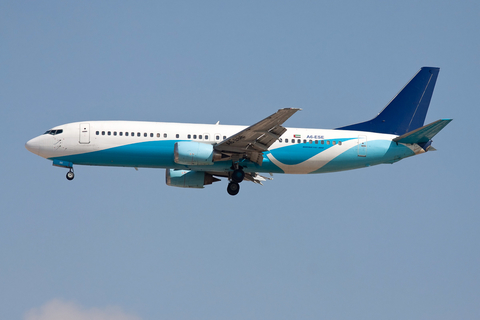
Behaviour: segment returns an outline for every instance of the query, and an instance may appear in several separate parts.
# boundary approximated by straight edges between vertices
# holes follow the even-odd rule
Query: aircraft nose
[[[32,139],[27,142],[26,142],[25,146],[27,150],[35,154],[39,155],[40,144],[39,141],[38,137]]]

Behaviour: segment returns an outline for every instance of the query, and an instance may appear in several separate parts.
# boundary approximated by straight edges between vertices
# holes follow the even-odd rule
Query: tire
[[[233,196],[238,194],[240,189],[240,185],[236,182],[230,182],[228,185],[227,190],[228,194],[229,194]]]
[[[238,169],[234,170],[231,176],[232,181],[239,183],[243,181],[245,176],[245,174],[243,170],[241,169]]]
[[[68,172],[67,172],[66,176],[67,180],[73,180],[74,178],[74,172],[70,171]]]

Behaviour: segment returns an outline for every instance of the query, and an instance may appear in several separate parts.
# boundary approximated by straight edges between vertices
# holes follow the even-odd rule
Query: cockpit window
[[[44,134],[48,134],[55,135],[63,133],[63,129],[60,129],[56,130],[49,130],[44,133]]]

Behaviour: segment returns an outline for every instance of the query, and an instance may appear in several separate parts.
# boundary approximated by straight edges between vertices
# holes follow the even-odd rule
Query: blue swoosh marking
[[[282,163],[286,165],[297,165],[334,146],[335,145],[329,144],[321,144],[319,140],[319,144],[311,143],[302,143],[283,147],[271,150],[270,152],[275,159]],[[328,141],[336,141],[337,144],[339,141],[343,142],[358,138],[348,138],[344,139],[328,139]]]

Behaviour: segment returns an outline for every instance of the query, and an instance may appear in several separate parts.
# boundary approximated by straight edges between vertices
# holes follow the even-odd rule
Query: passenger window
[[[197,139],[197,135],[194,134],[193,137],[193,139]]]
[[[189,139],[191,139],[191,134],[188,134],[187,137]]]
[[[125,136],[128,136],[130,134],[127,132],[125,132]]]
[[[307,140],[305,139],[304,138],[303,143],[307,143]]]
[[[160,133],[157,133],[156,137],[157,135],[157,138],[160,138]]]
[[[288,143],[288,138],[286,138],[285,141],[285,143]]]
[[[96,131],[96,135],[99,135],[99,131]]]
[[[314,142],[311,140],[309,140],[309,143],[312,144]]]
[[[315,140],[315,144],[318,144],[318,140]]]
[[[154,134],[152,133],[150,133],[150,137],[154,137]]]
[[[279,138],[279,142],[282,143],[282,138]]]
[[[123,132],[119,132],[119,135],[122,136],[123,136]]]
[[[338,145],[342,145],[342,141],[338,141]]]
[[[332,141],[332,144],[335,145],[336,145],[336,141]]]
[[[201,140],[202,139],[202,135],[199,135],[199,139]]]
[[[223,140],[227,139],[226,138],[226,136],[223,136]]]
[[[105,135],[105,131],[102,131],[102,135]]]
[[[220,138],[221,137],[217,135],[216,138],[216,140],[219,140]]]
[[[324,144],[324,140],[322,140],[321,142],[322,146]]]
[[[167,133],[164,133],[163,137],[164,135],[164,138],[167,138]]]
[[[179,134],[176,134],[176,138],[179,138]]]
[[[326,145],[330,145],[330,141],[328,139],[326,143],[328,144]]]
[[[205,135],[205,140],[208,140],[208,135]]]
[[[117,132],[116,131],[112,134],[115,136],[117,136]]]
[[[131,132],[131,135],[132,137],[136,135],[135,134],[134,132]]]
[[[141,135],[141,133],[139,132],[137,132],[137,136],[140,137]]]
[[[111,133],[109,130],[107,133],[110,137]]]
[[[147,137],[147,133],[144,133],[144,137]]]
[[[297,139],[297,143],[301,143],[301,139]]]

